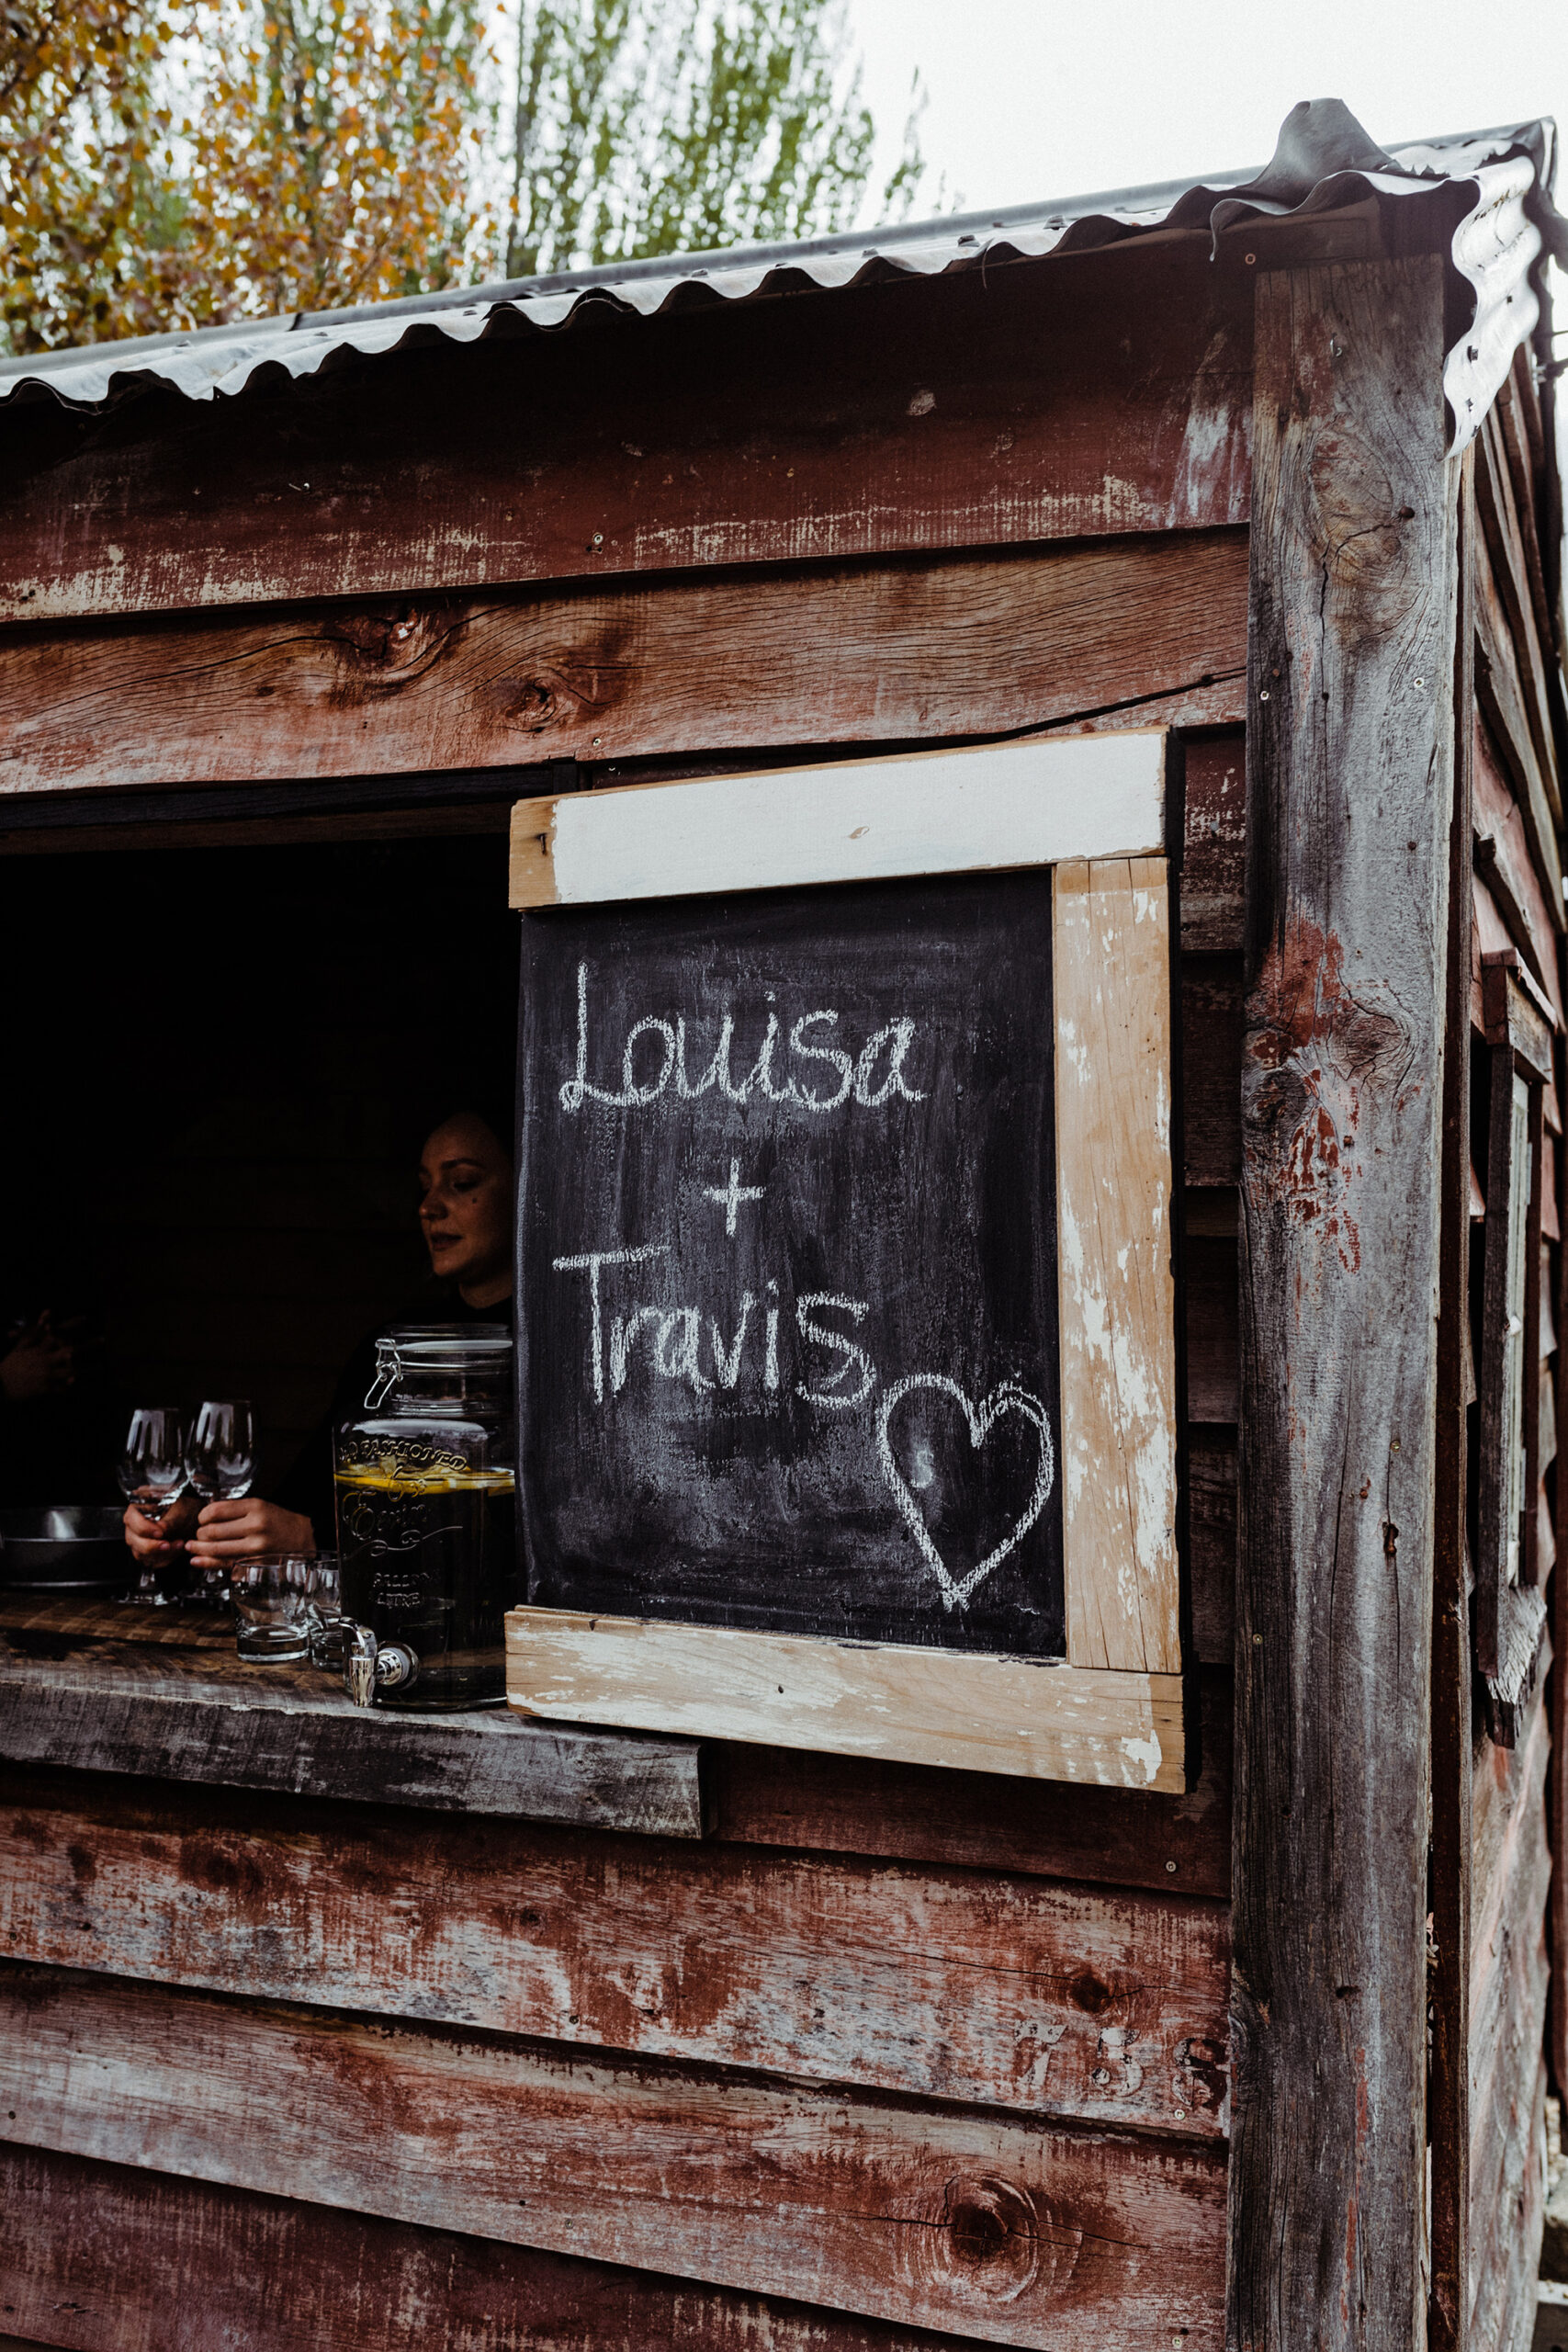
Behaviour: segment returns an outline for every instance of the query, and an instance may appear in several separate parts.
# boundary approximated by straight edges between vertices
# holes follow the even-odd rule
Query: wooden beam
[[[1476,553],[1477,698],[1509,769],[1554,923],[1560,932],[1568,927],[1562,889],[1563,872],[1552,809],[1527,716],[1517,659],[1483,544],[1478,539]]]
[[[713,1846],[696,1849],[531,1826],[216,1791],[141,1787],[76,1773],[15,1775],[0,1810],[0,1939],[9,1957],[108,1974],[595,2047],[1189,2137],[1224,2138],[1229,1918],[1224,1906],[1171,1892],[1115,1894],[987,1873]],[[362,1895],[384,1855],[396,1854],[396,1894],[368,1905]]]
[[[1486,1879],[1476,1881],[1471,1990],[1471,2296],[1477,2301],[1488,2271],[1507,2265],[1517,2221],[1507,2177],[1517,2192],[1521,2148],[1533,2139],[1531,2100],[1542,2052],[1549,1976],[1545,1928],[1551,1860],[1546,1831],[1546,1781],[1549,1754],[1549,1717],[1538,1693],[1521,1727],[1513,1807]],[[1517,2312],[1506,2316],[1504,2326],[1471,2330],[1475,2346],[1506,2343]]]
[[[1177,1479],[1176,1189],[1172,1161],[1171,882],[1163,858],[1106,859],[1059,865],[1054,876],[1053,1011],[1055,1019],[1062,1483],[1067,1656],[1073,1668],[1147,1671],[1153,1679],[1181,1672]]]
[[[1557,967],[1560,926],[1554,920],[1527,840],[1523,814],[1508,786],[1489,731],[1476,713],[1472,729],[1473,778],[1472,814],[1475,866],[1556,1017],[1562,1017]]]
[[[897,2098],[553,2050],[535,2044],[9,1965],[0,1966],[0,2103],[13,2142],[677,2276],[1048,2352],[1078,2352],[1098,2335],[1126,2352],[1220,2352],[1224,2159],[1219,2150],[1167,2137],[1064,2130],[990,2109],[919,2108]],[[382,1874],[360,1899],[385,1900]]]
[[[1247,513],[1250,274],[1215,268],[1203,238],[1184,248],[1083,254],[737,307],[727,303],[639,321],[591,306],[566,331],[407,351],[207,403],[148,390],[100,418],[70,416],[48,401],[14,408],[0,419],[0,620],[80,617],[317,597],[423,594],[499,583],[863,556],[1244,523]]]
[[[864,1643],[543,1608],[520,1608],[506,1614],[508,1701],[525,1717],[684,1733],[705,1737],[781,1741],[849,1755],[1169,1793],[1186,1784],[1181,1679],[1178,1672],[1113,1671],[957,1649]]]
[[[155,1657],[73,1656],[52,1664],[47,1655],[70,1634],[40,1627],[30,1638],[45,1657],[11,1656],[0,1663],[0,1758],[12,1764],[50,1765],[434,1808],[506,1815],[696,1839],[703,1828],[697,1747],[690,1741],[637,1738],[524,1724],[498,1711],[431,1721],[355,1707],[318,1671],[280,1668],[261,1675],[227,1655],[160,1669]],[[26,1648],[29,1636],[7,1623],[12,1643]]]
[[[1551,705],[1549,672],[1536,625],[1534,598],[1501,428],[1495,412],[1487,417],[1476,443],[1477,503],[1486,538],[1492,573],[1512,640],[1525,709],[1540,771],[1555,824],[1561,829],[1564,816]]]
[[[1233,2027],[1236,2054],[1230,2197],[1229,2337],[1250,2352],[1411,2352],[1425,2337],[1427,1820],[1436,1356],[1456,571],[1455,476],[1445,458],[1443,264],[1430,257],[1266,275],[1258,284],[1248,802],[1248,1013],[1243,1086],[1242,1399]]]
[[[1516,349],[1512,370],[1498,396],[1489,422],[1495,424],[1499,449],[1507,467],[1540,645],[1549,654],[1554,644],[1550,599],[1539,531],[1537,468],[1544,457],[1539,405],[1531,379],[1529,347],[1523,344]]]
[[[0,2204],[8,2224],[0,2240],[0,2301],[8,2326],[77,2352],[212,2352],[220,2345],[266,2352],[473,2352],[478,2346],[525,2346],[531,2352],[951,2352],[951,2336],[716,2289],[628,2268],[186,2178],[36,2150],[0,2146]]]
[[[1472,453],[1465,453],[1461,484],[1454,668],[1454,786],[1450,831],[1442,1120],[1441,1210],[1436,1402],[1432,1659],[1432,1938],[1436,1949],[1431,1992],[1431,2295],[1428,2352],[1466,2352],[1469,2307],[1470,2134],[1470,2000],[1472,1710],[1468,1558],[1469,1322],[1471,1138],[1470,1001],[1474,781],[1480,760],[1474,698],[1472,545],[1475,530]]]
[[[1122,729],[1096,737],[1076,734],[880,759],[836,762],[529,798],[513,810],[510,902],[514,909],[625,902],[656,898],[1059,865],[1066,859],[1122,858],[1157,854],[1165,849],[1168,737],[1164,730]]]
[[[19,632],[0,640],[0,811],[10,794],[492,769],[579,755],[612,784],[616,760],[811,744],[891,743],[1071,722],[1116,709],[1141,729],[1238,716],[1245,659],[1246,533],[1224,532],[892,565],[722,574],[547,595],[512,592],[485,598]]]
[[[722,1840],[923,1860],[973,1870],[1032,1873],[1094,1883],[1176,1889],[1228,1898],[1230,1882],[1231,1677],[1228,1668],[1200,1676],[1202,1770],[1194,1789],[1168,1796],[1067,1783],[1054,1783],[738,1743],[716,1743],[710,1758],[713,1836]]]

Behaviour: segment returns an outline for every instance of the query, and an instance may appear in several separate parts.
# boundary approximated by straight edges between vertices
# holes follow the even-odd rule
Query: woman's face
[[[457,1282],[465,1294],[501,1286],[498,1296],[510,1285],[512,1231],[512,1169],[509,1157],[484,1120],[466,1114],[443,1123],[425,1142],[418,1171],[421,1196],[419,1216],[434,1274]],[[469,1303],[491,1304],[494,1299],[477,1299]]]

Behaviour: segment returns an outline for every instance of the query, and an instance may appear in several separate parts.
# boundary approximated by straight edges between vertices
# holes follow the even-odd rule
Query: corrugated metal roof
[[[1465,185],[1475,196],[1452,235],[1452,264],[1475,291],[1475,317],[1446,359],[1444,383],[1461,447],[1490,407],[1515,351],[1539,322],[1538,263],[1548,247],[1568,267],[1568,230],[1552,205],[1556,130],[1548,119],[1381,150],[1337,99],[1298,105],[1283,125],[1274,158],[1264,172],[1226,175],[1195,184],[1179,181],[803,242],[667,257],[421,296],[355,309],[243,321],[219,328],[82,346],[0,364],[0,400],[51,394],[70,407],[96,408],[139,382],[158,382],[197,400],[237,393],[270,366],[304,377],[350,355],[376,355],[436,334],[462,343],[498,334],[560,328],[590,301],[650,315],[678,302],[749,300],[810,287],[829,290],[891,275],[931,276],[984,266],[987,261],[1099,248],[1130,239],[1206,229],[1213,239],[1253,217],[1305,218],[1373,198],[1393,203]]]

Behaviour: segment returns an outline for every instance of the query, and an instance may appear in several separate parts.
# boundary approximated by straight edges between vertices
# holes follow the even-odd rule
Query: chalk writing
[[[735,1018],[728,1011],[721,1016],[717,1041],[706,1068],[694,1082],[688,1072],[686,1019],[644,1014],[630,1024],[623,1044],[618,1091],[590,1080],[589,965],[583,960],[577,969],[577,1029],[574,1072],[558,1089],[562,1109],[575,1114],[587,1101],[620,1109],[646,1107],[664,1096],[673,1079],[673,1096],[679,1102],[695,1102],[716,1088],[724,1100],[743,1106],[752,1096],[820,1114],[839,1110],[849,1102],[877,1109],[897,1096],[914,1103],[926,1100],[925,1091],[909,1084],[903,1069],[916,1033],[916,1022],[902,1014],[876,1029],[854,1057],[839,1046],[808,1043],[805,1033],[818,1025],[836,1029],[840,1015],[832,1010],[802,1013],[790,1027],[788,1050],[802,1061],[827,1063],[838,1075],[833,1091],[820,1094],[788,1076],[781,1086],[775,1080],[773,1063],[782,1027],[776,1012],[769,1011],[762,1042],[750,1071],[737,1084],[730,1069]],[[644,1038],[655,1046],[652,1054],[638,1054]]]
[[[883,1475],[933,1575],[945,1610],[964,1609],[971,1595],[1032,1528],[1045,1508],[1055,1479],[1055,1454],[1046,1411],[1041,1400],[1012,1383],[1003,1383],[976,1407],[954,1380],[942,1374],[925,1374],[904,1376],[886,1391],[877,1419],[876,1436]],[[972,1448],[978,1451],[1003,1413],[1018,1413],[1035,1427],[1039,1439],[1039,1457],[1032,1494],[1009,1532],[964,1578],[955,1580],[931,1538],[919,1506],[898,1468],[889,1440],[889,1424],[896,1410],[907,1396],[920,1388],[941,1391],[954,1398],[966,1415]],[[929,1483],[931,1467],[927,1454],[918,1484]]]
[[[1040,876],[1017,874],[525,916],[520,1037],[524,1135],[519,1234],[522,1504],[532,1598],[546,1606],[1051,1657],[1063,1651],[1050,897]]]
[[[732,1338],[727,1339],[716,1317],[705,1317],[711,1373],[702,1370],[703,1312],[696,1305],[637,1303],[606,1314],[603,1270],[639,1264],[669,1254],[667,1242],[555,1258],[555,1272],[589,1274],[588,1379],[599,1406],[622,1395],[637,1359],[659,1378],[686,1383],[697,1394],[716,1388],[734,1392],[739,1382],[752,1310],[759,1302],[750,1290],[743,1292]],[[818,1376],[815,1386],[804,1376],[792,1385],[800,1399],[839,1410],[863,1404],[879,1377],[867,1351],[818,1317],[826,1310],[846,1314],[858,1325],[868,1312],[868,1302],[833,1294],[808,1293],[795,1301],[795,1328],[807,1346],[827,1351],[839,1361]],[[778,1283],[769,1279],[760,1380],[767,1397],[780,1396]],[[639,1352],[636,1343],[645,1331],[649,1343]],[[855,1386],[844,1385],[855,1374]]]
[[[728,1186],[704,1188],[704,1198],[726,1208],[726,1235],[733,1238],[737,1230],[737,1212],[741,1204],[762,1200],[765,1196],[765,1186],[741,1187],[739,1181],[739,1162],[732,1158]]]

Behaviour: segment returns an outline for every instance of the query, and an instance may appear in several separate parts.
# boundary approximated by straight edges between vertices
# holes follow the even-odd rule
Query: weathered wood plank
[[[1506,2112],[1493,2119],[1499,2154],[1489,2207],[1477,2206],[1473,2262],[1475,2293],[1471,2311],[1470,2341],[1474,2346],[1498,2346],[1498,2352],[1527,2352],[1531,2341],[1545,2209],[1543,2102],[1547,2086],[1545,2061],[1538,2044],[1531,2055],[1528,2076],[1520,2081]],[[1541,1965],[1542,1996],[1537,2014],[1537,2029],[1544,2013],[1544,1954]]]
[[[1551,600],[1542,555],[1539,512],[1542,505],[1540,475],[1545,455],[1540,404],[1530,371],[1529,346],[1521,345],[1515,352],[1513,367],[1492,411],[1510,480],[1540,644],[1549,649],[1553,643]]]
[[[17,804],[0,799],[0,856],[39,856],[117,852],[329,846],[349,842],[375,842],[479,835],[506,836],[510,826],[510,805],[503,801],[430,805],[419,809],[256,818],[217,818],[209,822],[183,820],[126,824],[68,824],[7,829],[6,820]]]
[[[1506,2164],[1495,2209],[1485,2217],[1487,2237],[1479,2251],[1475,2301],[1471,2314],[1470,2341],[1474,2346],[1496,2346],[1498,2352],[1531,2352],[1531,2346],[1541,2341],[1536,2327],[1546,2196],[1543,2108],[1549,2081],[1543,2058],[1538,2064],[1532,2096],[1523,2096],[1509,2120]]]
[[[1239,706],[1246,628],[1246,533],[1218,532],[903,563],[726,574],[564,592],[320,608],[18,632],[0,641],[0,794],[491,768],[575,756],[596,763],[599,782],[616,760],[817,743],[895,742],[1057,723],[1125,705],[1138,727],[1231,716]],[[1138,698],[1177,695],[1173,720]]]
[[[82,616],[314,596],[418,594],[489,583],[755,561],[773,562],[1245,522],[1247,503],[1251,284],[1215,268],[1198,238],[1190,249],[988,263],[984,272],[638,320],[581,311],[570,332],[406,352],[207,404],[152,391],[102,419],[71,417],[41,402],[0,419],[0,617]]]
[[[324,1674],[242,1668],[231,1655],[224,1662],[205,1652],[153,1671],[113,1656],[106,1645],[57,1661],[12,1657],[0,1665],[0,1757],[12,1763],[51,1765],[434,1808],[507,1815],[690,1838],[703,1835],[698,1748],[690,1741],[522,1724],[503,1710],[420,1719],[355,1707]]]
[[[1551,802],[1525,707],[1525,689],[1520,678],[1518,661],[1483,544],[1478,540],[1475,556],[1477,645],[1476,690],[1479,702],[1511,774],[1533,855],[1544,881],[1546,899],[1558,930],[1568,928],[1568,916],[1562,915],[1562,869]]]
[[[537,2048],[81,1976],[9,1969],[0,1975],[0,2086],[17,2142],[467,2233],[800,2299],[998,2342],[1075,2352],[1098,2329],[1134,2352],[1162,2352],[1182,2329],[1193,2352],[1220,2345],[1224,2163],[1214,2151],[1165,2140],[1055,2131],[997,2112],[913,2109],[894,2100],[556,2054]]]
[[[1520,1796],[1492,1884],[1479,1890],[1472,1945],[1469,2050],[1471,2218],[1479,2267],[1506,2169],[1517,2118],[1528,2107],[1541,2053],[1547,1999],[1546,1901],[1552,1860],[1547,1840],[1544,1796],[1548,1746],[1545,1713],[1539,1709]]]
[[[1238,1254],[1236,1238],[1191,1231],[1190,1226],[1185,1253],[1188,1409],[1191,1422],[1201,1425],[1235,1425],[1240,1410],[1240,1366]]]
[[[1568,1672],[1542,1675],[1551,1731],[1551,1753],[1548,1782],[1548,1825],[1554,1866],[1549,1901],[1551,1973],[1547,2047],[1554,2083],[1568,2083]],[[1559,1469],[1555,1483],[1558,1496],[1568,1503],[1568,1378],[1560,1363],[1554,1383]],[[1568,1657],[1568,1569],[1553,1577],[1550,1589],[1550,1640],[1557,1657]],[[1568,1247],[1557,1252],[1555,1305],[1560,1324],[1568,1329]],[[1542,1300],[1552,1305],[1551,1269],[1543,1271]]]
[[[1183,1144],[1187,1184],[1235,1187],[1241,1173],[1241,1066],[1244,994],[1241,956],[1184,953],[1180,969],[1180,1007],[1182,1035]]]
[[[1522,813],[1506,783],[1487,730],[1477,717],[1474,730],[1473,762],[1474,771],[1473,825],[1476,865],[1513,942],[1521,951],[1562,1024],[1563,1013],[1558,973],[1558,933],[1527,841]]]
[[[0,2305],[6,2324],[73,2352],[947,2352],[953,2336],[694,2286],[691,2282],[317,2205],[35,2150],[0,2146],[0,2205],[10,2225],[0,2236]]]
[[[0,1949],[10,1958],[257,1997],[375,2013],[1054,2116],[1218,2138],[1223,2132],[1229,1920],[1222,1905],[1173,1894],[1120,1894],[963,1871],[685,1846],[209,1792],[127,1787],[93,1775],[17,1775],[0,1810]],[[397,1863],[384,1900],[363,1899],[387,1854]]]
[[[1534,603],[1512,482],[1495,410],[1485,420],[1476,442],[1475,478],[1478,508],[1484,533],[1493,578],[1513,642],[1530,735],[1553,819],[1561,827],[1563,810],[1549,695],[1548,670],[1537,631]]]
[[[1239,729],[1195,738],[1185,750],[1186,797],[1185,852],[1181,881],[1181,932],[1183,951],[1241,955],[1244,944],[1246,815],[1245,738]]]
[[[1242,1428],[1240,1494],[1229,2333],[1251,2352],[1294,2352],[1304,2326],[1324,2352],[1415,2346],[1425,2331],[1426,1946],[1436,1323],[1410,1303],[1435,1299],[1438,1279],[1444,960],[1452,772],[1456,486],[1444,458],[1442,270],[1428,258],[1271,274],[1258,284],[1248,801],[1248,1026],[1243,1074]]]
[[[507,1703],[526,1717],[660,1730],[704,1738],[767,1739],[848,1755],[1083,1784],[1174,1792],[1184,1784],[1183,1687],[1179,1673],[1149,1673],[893,1643],[870,1643],[538,1607],[519,1607],[505,1615]]]
[[[1060,1314],[1061,1456],[1067,1655],[1073,1670],[1146,1671],[1153,1679],[1181,1672],[1177,1509],[1177,1380],[1173,1219],[1171,894],[1166,860],[1138,856],[1063,864],[1054,874],[1053,1012],[1055,1023],[1055,1114]],[[1119,1460],[1137,1467],[1128,1477],[1106,1477],[1102,1465]]]
[[[1472,1774],[1472,1950],[1495,1916],[1505,1855],[1539,1748],[1549,1736],[1543,1720],[1552,1647],[1543,1645],[1534,1686],[1520,1713],[1519,1736],[1513,1749],[1484,1740],[1476,1745]]]
[[[1465,453],[1460,488],[1453,705],[1456,715],[1452,803],[1449,836],[1438,1318],[1432,1621],[1431,2044],[1428,2136],[1431,2151],[1428,2352],[1464,2352],[1469,2304],[1470,2172],[1469,2097],[1473,1690],[1468,1563],[1468,1407],[1472,1387],[1469,1296],[1472,1206],[1470,1017],[1472,932],[1478,916],[1472,893],[1474,727],[1463,723],[1473,711],[1472,457]]]
[[[1236,1457],[1234,1433],[1225,1430],[1207,1430],[1190,1432],[1188,1452],[1190,1552],[1192,1589],[1193,1638],[1199,1658],[1206,1665],[1231,1667],[1234,1656],[1236,1550]]]
[[[757,1746],[720,1745],[712,1751],[710,1799],[714,1835],[723,1840],[890,1857],[1111,1884],[1168,1888],[1227,1897],[1230,1884],[1230,1675],[1213,1671],[1200,1677],[1201,1773],[1196,1788],[1179,1796],[1151,1795],[831,1757]]]

